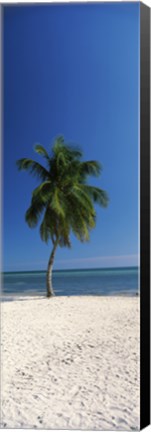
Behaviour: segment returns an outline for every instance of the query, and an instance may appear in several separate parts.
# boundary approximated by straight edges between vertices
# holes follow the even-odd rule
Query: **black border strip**
[[[140,314],[140,333],[141,337],[140,344],[141,353],[140,360],[140,430],[150,424],[150,8],[140,2],[140,208],[141,212],[140,216],[140,303],[141,307]]]

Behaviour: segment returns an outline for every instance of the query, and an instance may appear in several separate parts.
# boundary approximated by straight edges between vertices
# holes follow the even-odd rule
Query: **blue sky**
[[[72,236],[72,249],[57,249],[55,265],[56,269],[122,266],[138,265],[138,174],[139,122],[139,3],[77,4],[34,6],[4,6],[4,36],[3,41],[4,63],[4,92],[3,171],[4,175],[3,188],[3,256],[4,270],[8,271],[45,269],[51,249],[51,242],[47,245],[41,241],[38,228],[31,230],[24,221],[24,214],[30,203],[31,192],[38,183],[26,172],[17,172],[16,160],[23,157],[35,158],[40,161],[39,157],[34,154],[33,147],[35,143],[40,143],[50,150],[54,139],[58,134],[64,134],[65,140],[78,144],[82,148],[85,159],[97,159],[103,164],[103,172],[99,179],[90,179],[92,183],[106,190],[111,198],[108,209],[97,208],[97,224],[91,235],[90,243],[82,244]]]

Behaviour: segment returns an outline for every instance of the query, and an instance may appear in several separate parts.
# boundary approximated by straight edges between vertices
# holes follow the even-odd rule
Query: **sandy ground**
[[[22,301],[6,302],[1,304],[2,316],[2,401],[2,427],[11,428],[87,429],[112,430],[129,430],[139,429],[139,298],[133,297],[57,297],[50,299],[36,297]]]

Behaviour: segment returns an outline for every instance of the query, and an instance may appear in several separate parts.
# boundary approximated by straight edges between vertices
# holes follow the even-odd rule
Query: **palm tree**
[[[26,221],[31,228],[36,227],[43,214],[40,226],[40,233],[41,239],[47,243],[49,239],[52,241],[53,246],[51,254],[49,259],[47,271],[47,297],[54,295],[52,284],[52,269],[56,250],[58,246],[62,247],[64,246],[71,247],[70,236],[71,230],[81,242],[89,241],[89,233],[91,229],[95,227],[96,221],[96,212],[94,208],[94,203],[97,203],[103,207],[107,207],[108,199],[106,192],[97,187],[91,186],[86,183],[89,176],[98,176],[101,171],[101,167],[99,163],[95,161],[82,161],[82,151],[65,143],[63,137],[58,137],[55,141],[50,156],[43,146],[39,145],[35,145],[35,151],[40,155],[44,157],[46,163],[46,167],[33,160],[26,158],[21,159],[17,161],[18,170],[27,170],[32,174],[37,176],[41,182],[37,188],[33,190],[30,206],[27,211],[25,217]]]

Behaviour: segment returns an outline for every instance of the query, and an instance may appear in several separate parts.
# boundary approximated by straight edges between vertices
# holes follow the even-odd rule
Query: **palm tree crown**
[[[70,233],[73,232],[80,241],[85,241],[89,240],[89,234],[91,229],[95,227],[96,221],[96,212],[93,203],[97,203],[103,207],[106,207],[108,203],[107,193],[100,188],[88,185],[87,181],[89,176],[99,176],[101,171],[101,165],[95,161],[82,161],[82,151],[65,143],[63,137],[58,137],[55,142],[50,156],[42,145],[35,145],[35,151],[40,155],[44,157],[46,163],[46,167],[33,160],[26,158],[21,159],[17,161],[18,170],[27,170],[32,174],[37,176],[41,182],[37,188],[33,192],[30,206],[25,214],[26,221],[31,228],[35,227],[41,218],[40,231],[41,239],[47,243],[50,238],[54,246],[55,245],[71,247]]]

